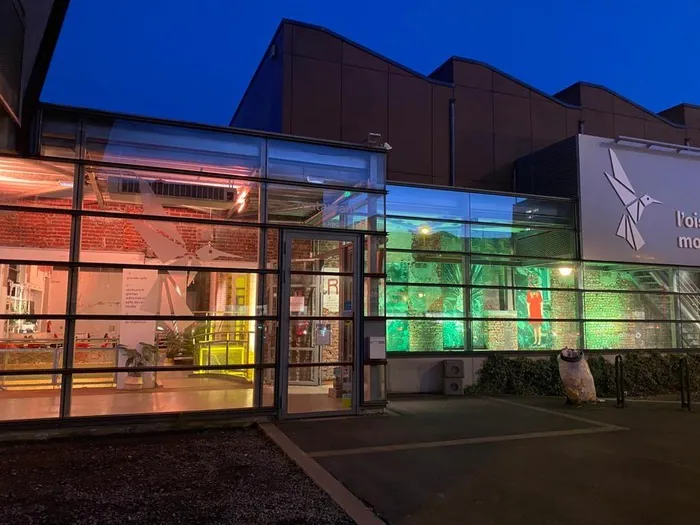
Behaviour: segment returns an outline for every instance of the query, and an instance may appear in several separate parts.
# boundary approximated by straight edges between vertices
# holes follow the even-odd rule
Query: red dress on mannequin
[[[543,300],[541,292],[537,291],[529,291],[526,296],[526,300],[528,305],[529,321],[531,325],[539,326],[543,322],[542,308],[542,304]]]

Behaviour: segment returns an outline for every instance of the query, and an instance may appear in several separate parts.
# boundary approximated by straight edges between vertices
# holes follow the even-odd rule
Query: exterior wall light
[[[563,266],[558,268],[559,274],[565,277],[566,277],[572,274],[573,270],[573,268],[565,266]]]
[[[431,233],[431,230],[429,226],[421,226],[419,229],[419,233],[423,235],[427,235]]]

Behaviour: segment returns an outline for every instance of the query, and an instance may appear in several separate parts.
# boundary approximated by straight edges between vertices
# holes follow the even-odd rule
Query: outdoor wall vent
[[[181,206],[189,203],[195,206],[201,206],[206,205],[206,207],[228,209],[236,199],[237,193],[234,188],[223,188],[211,186],[195,185],[158,181],[151,181],[149,185],[154,194],[160,197],[161,204],[166,206],[170,204]],[[141,202],[139,180],[131,177],[109,176],[107,182],[107,192],[112,200],[127,202]]]

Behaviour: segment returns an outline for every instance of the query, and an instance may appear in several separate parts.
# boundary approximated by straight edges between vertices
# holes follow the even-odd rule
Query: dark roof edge
[[[454,60],[481,66],[501,75],[510,80],[550,100],[570,109],[581,109],[581,107],[576,105],[570,104],[554,96],[549,94],[530,84],[485,62],[458,56],[453,56],[444,63]]]
[[[120,119],[135,122],[167,126],[174,126],[194,130],[217,132],[243,136],[250,136],[311,144],[323,145],[338,148],[359,150],[386,154],[387,150],[362,144],[300,136],[273,132],[199,123],[194,122],[144,116],[135,114],[123,113],[91,108],[42,102],[40,105],[41,109],[53,110],[70,114],[80,114],[89,117]]]
[[[607,92],[642,111],[657,118],[663,122],[673,127],[680,129],[686,129],[687,126],[676,123],[649,109],[637,103],[615,91],[603,85],[582,81],[572,84],[574,85],[581,85],[583,86],[601,89]]]
[[[416,71],[396,61],[366,47],[348,38],[325,27],[298,21],[293,19],[284,18],[280,24],[286,23],[320,31],[332,36],[369,54],[394,66],[420,78],[435,84],[444,86],[453,87],[453,83],[445,82],[431,78],[427,75]]]
[[[333,31],[321,26],[316,25],[287,18],[283,18],[280,22],[267,48],[275,41],[285,24],[294,25],[323,32],[359,49],[373,56],[422,79],[438,85],[453,87],[452,83],[443,82],[429,77],[378,53]],[[238,104],[230,121],[230,126],[238,114],[243,103],[254,81],[267,57],[267,54],[263,57],[250,80],[246,89]]]
[[[272,38],[268,44],[264,55],[253,74],[236,108],[232,117],[229,122],[229,126],[233,126],[233,123],[237,116],[241,107],[247,96],[264,63],[268,58],[268,51],[282,30],[284,24],[284,20],[282,20],[275,31]]]

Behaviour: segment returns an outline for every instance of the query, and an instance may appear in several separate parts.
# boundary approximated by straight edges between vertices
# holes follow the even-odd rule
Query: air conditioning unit
[[[443,394],[449,396],[460,396],[464,395],[465,384],[464,383],[464,378],[443,378]]]
[[[443,378],[464,378],[464,364],[463,360],[459,359],[451,359],[447,360],[443,360]]]
[[[154,194],[159,197],[160,204],[167,207],[175,207],[188,205],[227,210],[231,208],[237,197],[237,192],[235,188],[227,188],[215,186],[182,183],[156,180],[148,183]],[[138,178],[119,175],[111,175],[107,177],[106,191],[112,201],[133,203],[141,201]]]

